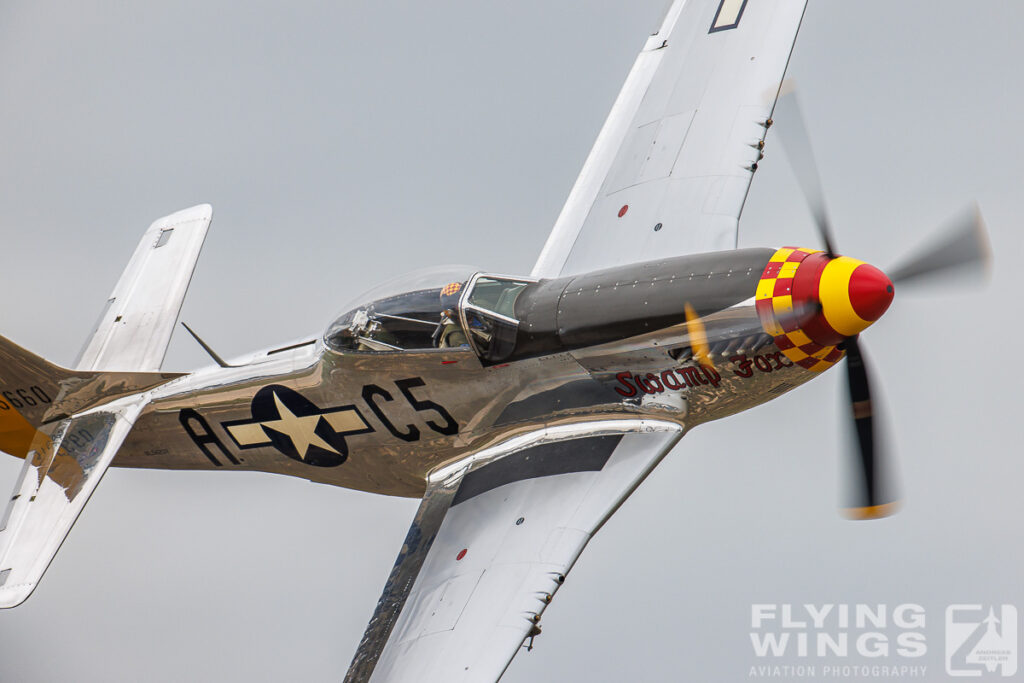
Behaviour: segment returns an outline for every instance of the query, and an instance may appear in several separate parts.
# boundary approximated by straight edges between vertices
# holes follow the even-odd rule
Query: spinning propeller
[[[863,475],[855,486],[856,501],[847,514],[856,519],[871,519],[886,516],[894,511],[898,501],[894,488],[886,475],[890,468],[890,449],[880,435],[875,419],[869,370],[859,341],[859,332],[884,312],[892,298],[893,284],[918,283],[944,276],[955,270],[983,269],[989,259],[987,233],[979,211],[974,205],[969,213],[955,218],[940,237],[892,270],[890,279],[873,267],[858,263],[861,270],[852,272],[843,296],[858,313],[864,310],[876,311],[878,315],[859,315],[867,324],[849,328],[854,333],[839,331],[842,338],[839,346],[845,350],[849,400],[855,436],[855,466]],[[854,261],[838,255],[811,144],[795,93],[790,90],[780,96],[774,112],[776,128],[824,245],[828,261]],[[822,300],[820,305],[828,307],[830,302]]]

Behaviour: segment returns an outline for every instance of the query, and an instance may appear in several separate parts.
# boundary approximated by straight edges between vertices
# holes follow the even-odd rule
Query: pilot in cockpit
[[[468,341],[464,332],[459,322],[457,310],[460,297],[464,284],[460,282],[454,282],[446,285],[440,292],[441,314],[441,320],[434,333],[435,343],[438,348],[449,348],[467,345]]]

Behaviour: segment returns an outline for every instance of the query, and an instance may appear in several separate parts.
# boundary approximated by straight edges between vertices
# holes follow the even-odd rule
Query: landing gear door
[[[482,360],[499,362],[511,356],[515,348],[519,321],[515,316],[515,303],[521,291],[535,280],[512,278],[493,275],[477,274],[471,280],[459,302],[459,315],[470,345]]]

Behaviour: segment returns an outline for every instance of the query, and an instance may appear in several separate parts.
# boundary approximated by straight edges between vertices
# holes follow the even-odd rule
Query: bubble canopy
[[[360,295],[343,308],[344,312],[329,326],[325,335],[325,344],[337,351],[379,351],[421,349],[461,345],[461,340],[443,338],[450,316],[444,312],[456,310],[460,291],[479,269],[469,265],[447,265],[416,270],[383,283]]]

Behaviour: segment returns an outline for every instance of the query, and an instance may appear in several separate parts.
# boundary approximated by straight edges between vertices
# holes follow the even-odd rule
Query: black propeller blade
[[[880,419],[876,422],[868,369],[857,335],[844,340],[849,396],[858,457],[854,458],[855,466],[863,474],[857,489],[855,506],[847,510],[850,516],[857,519],[872,519],[888,515],[895,509],[897,502],[887,476],[889,458],[888,449],[879,432]],[[957,217],[943,235],[892,271],[889,277],[895,283],[917,282],[947,274],[954,270],[984,267],[988,263],[990,252],[986,229],[978,208],[974,204],[968,214]],[[835,258],[834,242],[818,171],[802,114],[792,84],[785,82],[775,108],[773,123],[783,141],[789,160],[830,258]]]
[[[895,283],[917,282],[926,280],[929,276],[944,275],[954,270],[984,270],[990,261],[990,251],[986,228],[978,207],[975,203],[961,215],[956,217],[941,235],[890,272],[890,279]]]
[[[858,337],[854,336],[845,341],[847,380],[853,426],[859,453],[859,468],[862,478],[854,493],[854,505],[845,512],[853,519],[872,519],[888,515],[893,511],[896,504],[884,476],[885,460],[885,445],[880,438],[876,427],[868,369],[860,347]]]
[[[882,481],[884,470],[882,459],[886,450],[876,432],[868,373],[857,335],[844,340],[849,397],[856,439],[855,466],[862,475],[855,505],[847,509],[848,516],[855,519],[871,519],[885,516],[893,511],[895,503],[880,495],[880,491],[888,491],[892,488]],[[794,89],[787,82],[776,104],[773,124],[782,139],[791,166],[801,188],[822,239],[828,256],[834,258],[836,253],[823,192],[808,133]]]
[[[818,170],[815,161],[812,148],[795,91],[790,83],[786,81],[783,85],[783,91],[777,101],[773,115],[773,125],[782,141],[792,168],[825,246],[825,252],[830,257],[835,257],[834,241]]]

